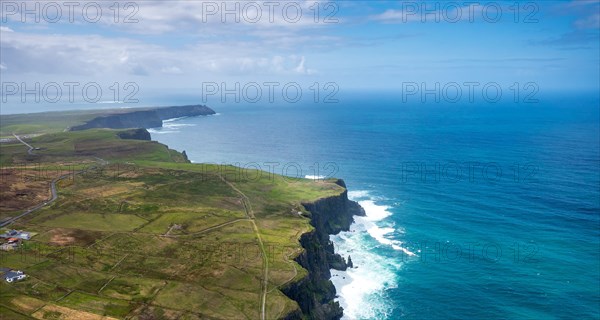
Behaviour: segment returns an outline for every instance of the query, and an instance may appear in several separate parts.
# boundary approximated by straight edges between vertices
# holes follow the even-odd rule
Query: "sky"
[[[1,1],[0,72],[3,96],[18,96],[18,90],[57,83],[65,90],[64,83],[96,83],[107,92],[112,92],[111,85],[117,82],[119,89],[118,101],[128,92],[135,91],[138,97],[162,94],[206,91],[211,83],[233,87],[239,82],[243,88],[247,83],[299,83],[307,89],[314,82],[323,89],[332,82],[339,91],[400,90],[409,82],[433,87],[438,83],[498,83],[507,88],[512,84],[534,83],[541,92],[576,91],[598,91],[600,66],[600,1],[484,1],[256,1],[66,1]]]

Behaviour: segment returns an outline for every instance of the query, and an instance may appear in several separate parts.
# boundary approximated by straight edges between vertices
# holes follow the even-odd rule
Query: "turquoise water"
[[[365,207],[368,217],[358,218],[351,231],[332,237],[340,254],[351,257],[358,268],[334,273],[333,280],[348,319],[463,319],[467,318],[486,319],[598,319],[600,300],[599,278],[600,270],[600,196],[599,105],[597,100],[571,97],[554,97],[533,105],[406,105],[381,96],[365,96],[330,105],[244,106],[213,106],[219,115],[169,121],[163,129],[151,130],[153,138],[179,150],[185,150],[194,162],[232,163],[253,168],[259,167],[294,176],[338,176],[346,181],[352,197]]]

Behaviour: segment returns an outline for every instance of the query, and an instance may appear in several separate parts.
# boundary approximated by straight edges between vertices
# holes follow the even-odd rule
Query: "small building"
[[[15,230],[13,229],[14,230],[9,230],[4,233],[5,234],[0,235],[1,238],[18,238],[24,240],[28,240],[31,238],[31,234],[32,233],[19,230]]]
[[[15,281],[17,281],[22,280],[26,278],[26,274],[24,274],[24,272],[17,270],[11,270],[9,271],[4,273],[2,276],[6,282],[11,283]]]
[[[0,251],[9,251],[14,250],[16,249],[18,245],[16,243],[8,244],[10,243],[5,243],[0,245]]]
[[[31,238],[31,234],[28,232],[21,231],[19,235],[16,237],[18,237],[24,240],[29,240]]]

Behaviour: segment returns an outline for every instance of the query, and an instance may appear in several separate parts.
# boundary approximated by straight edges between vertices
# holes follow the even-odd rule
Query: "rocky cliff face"
[[[151,128],[162,127],[163,120],[175,118],[194,116],[216,114],[213,110],[206,106],[198,105],[160,108],[141,110],[136,110],[128,112],[110,114],[103,116],[97,117],[82,125],[72,127],[70,131],[77,131],[95,128],[110,128],[114,129],[137,128]]]
[[[151,141],[151,136],[149,132],[145,129],[141,128],[137,129],[132,129],[124,131],[117,133],[117,136],[122,139],[129,139],[138,140]]]
[[[330,268],[345,269],[347,265],[344,259],[334,252],[334,246],[329,239],[329,235],[349,230],[354,215],[365,215],[364,210],[356,202],[348,200],[347,191],[338,196],[321,199],[315,202],[302,204],[311,214],[311,223],[315,228],[312,232],[302,235],[300,241],[305,250],[295,260],[303,267],[309,271],[308,276],[281,289],[287,296],[298,302],[303,315],[295,313],[288,315],[287,319],[298,319],[302,317],[310,319],[340,319],[343,314],[343,310],[338,303],[333,301],[336,294],[335,288],[330,280],[331,275]],[[337,184],[346,187],[342,180],[338,180]]]

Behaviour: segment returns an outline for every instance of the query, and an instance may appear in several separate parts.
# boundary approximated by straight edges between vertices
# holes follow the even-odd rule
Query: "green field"
[[[62,132],[73,126],[80,125],[93,118],[110,114],[130,112],[140,110],[147,110],[152,108],[128,108],[126,109],[83,110],[45,112],[25,114],[1,115],[2,125],[0,128],[0,138],[11,138],[13,133],[20,135],[45,134]]]
[[[298,241],[302,234],[313,229],[301,203],[341,194],[345,190],[332,181],[315,181],[288,178],[252,171],[237,175],[227,175],[214,166],[185,163],[182,155],[156,142],[119,139],[116,130],[92,130],[76,132],[63,132],[58,129],[88,116],[74,112],[69,118],[48,118],[48,126],[27,125],[24,120],[10,117],[2,132],[45,133],[27,141],[39,149],[34,156],[28,156],[23,146],[8,143],[2,146],[1,164],[9,167],[24,163],[41,163],[40,169],[68,164],[75,175],[58,183],[58,201],[19,220],[13,227],[39,233],[18,251],[0,253],[0,266],[23,270],[29,275],[26,280],[12,284],[0,283],[0,319],[65,319],[69,317],[119,319],[261,319],[261,296],[266,292],[266,319],[280,318],[300,307],[278,289],[290,282],[306,276],[307,272],[293,260],[303,250]],[[267,287],[263,288],[262,283],[267,264]]]

